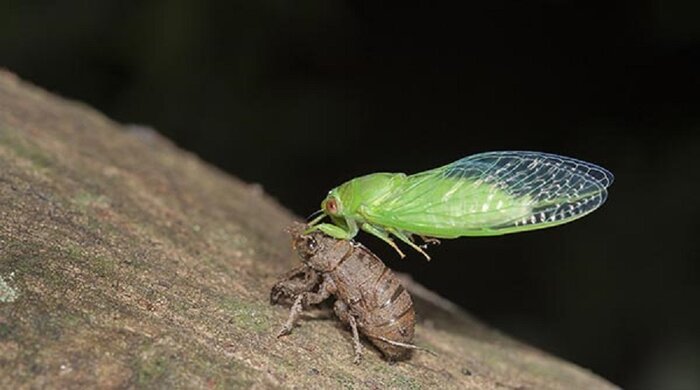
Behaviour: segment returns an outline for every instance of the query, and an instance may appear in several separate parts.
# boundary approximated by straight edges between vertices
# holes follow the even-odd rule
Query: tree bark
[[[491,330],[456,308],[410,282],[419,318],[415,342],[434,351],[436,355],[417,351],[410,360],[389,365],[368,342],[363,363],[355,366],[350,333],[330,314],[319,311],[308,313],[290,336],[278,339],[274,336],[287,317],[288,309],[268,304],[269,290],[279,275],[298,264],[284,229],[296,218],[263,192],[259,185],[243,183],[178,148],[150,129],[121,126],[82,104],[63,100],[21,81],[7,71],[0,71],[0,388],[37,387],[68,388],[234,388],[238,387],[357,388],[603,389],[616,387],[591,373]]]

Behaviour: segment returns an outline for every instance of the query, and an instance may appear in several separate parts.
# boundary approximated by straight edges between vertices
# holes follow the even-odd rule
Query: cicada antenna
[[[307,221],[312,218],[316,216],[324,210],[318,209],[320,210],[318,210],[314,212],[306,218]]]
[[[317,210],[308,217],[306,219],[308,227],[309,226],[313,226],[315,225],[323,219],[327,215],[323,214],[323,210]]]

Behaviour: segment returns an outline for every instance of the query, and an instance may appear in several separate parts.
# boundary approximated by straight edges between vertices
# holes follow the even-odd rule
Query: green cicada
[[[438,168],[411,175],[400,173],[375,173],[353,179],[331,190],[321,204],[321,215],[309,223],[309,231],[319,230],[337,239],[352,239],[361,229],[387,242],[404,258],[404,255],[390,236],[396,237],[430,259],[420,246],[414,243],[413,236],[417,235],[426,240],[467,236],[493,236],[544,228],[563,224],[582,217],[600,207],[607,198],[607,189],[614,180],[613,174],[603,168],[577,159],[539,152],[523,151],[502,151],[476,154]],[[333,223],[318,223],[327,216]]]

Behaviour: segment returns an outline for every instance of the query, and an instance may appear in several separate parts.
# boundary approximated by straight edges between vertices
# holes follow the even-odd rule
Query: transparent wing
[[[525,202],[530,208],[530,212],[492,227],[496,229],[547,223],[563,222],[589,213],[604,203],[607,197],[607,188],[614,182],[614,176],[607,170],[594,164],[571,158],[547,153],[520,151],[482,153],[464,158],[444,167],[444,177],[466,179],[478,185],[482,183],[487,186],[491,186]]]
[[[445,177],[473,178],[484,180],[486,182],[497,182],[507,187],[513,195],[531,193],[533,188],[538,188],[538,193],[542,194],[561,193],[560,186],[569,186],[578,188],[579,192],[583,191],[603,189],[608,187],[614,182],[614,177],[611,172],[597,165],[573,158],[547,153],[527,151],[497,151],[481,153],[467,157],[437,169],[443,171]]]
[[[445,166],[408,177],[406,186],[387,203],[392,221],[385,221],[409,230],[414,226],[423,233],[439,236],[494,235],[541,228],[562,224],[588,214],[603,204],[607,197],[607,189],[615,179],[610,172],[596,165],[572,158],[546,153],[523,151],[501,151],[472,155]]]

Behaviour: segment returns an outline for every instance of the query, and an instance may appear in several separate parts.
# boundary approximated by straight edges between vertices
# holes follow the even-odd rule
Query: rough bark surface
[[[615,387],[594,374],[489,329],[462,312],[414,295],[419,320],[415,342],[438,354],[418,353],[409,361],[389,366],[369,344],[362,365],[354,365],[350,334],[330,315],[317,314],[306,317],[290,336],[279,340],[273,337],[288,315],[286,308],[268,305],[269,289],[281,273],[298,264],[290,248],[290,239],[283,229],[295,218],[254,184],[246,184],[210,166],[149,130],[127,129],[82,104],[63,100],[21,81],[8,72],[0,71],[0,388],[234,388],[238,387],[355,388],[605,389]]]

